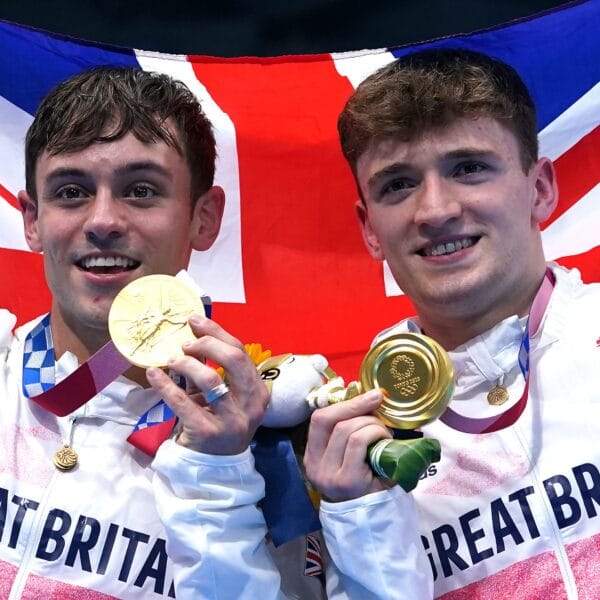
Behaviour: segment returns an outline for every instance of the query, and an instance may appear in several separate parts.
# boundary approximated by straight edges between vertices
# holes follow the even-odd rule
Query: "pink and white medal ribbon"
[[[41,407],[58,416],[66,416],[82,406],[133,365],[121,355],[111,340],[84,363],[58,384],[55,383],[55,357],[50,325],[50,314],[47,314],[26,336],[23,360],[23,393]],[[131,444],[147,454],[153,456],[162,442],[168,438],[176,423],[176,416],[162,399],[140,417],[128,439]],[[209,296],[202,296],[205,312],[210,318],[211,310],[211,302]],[[176,377],[176,382],[180,385],[184,385],[183,378]]]
[[[527,403],[530,379],[530,340],[538,331],[549,303],[555,283],[555,278],[551,270],[547,269],[542,283],[534,299],[521,342],[518,357],[519,367],[525,379],[525,387],[521,398],[509,409],[498,415],[486,418],[472,418],[461,415],[449,407],[439,418],[446,425],[461,432],[474,434],[494,432],[513,425],[522,414]]]

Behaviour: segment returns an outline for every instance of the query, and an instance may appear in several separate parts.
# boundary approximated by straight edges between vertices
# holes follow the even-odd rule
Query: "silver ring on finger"
[[[204,393],[205,400],[209,404],[213,403],[229,392],[229,388],[225,383],[221,383]]]

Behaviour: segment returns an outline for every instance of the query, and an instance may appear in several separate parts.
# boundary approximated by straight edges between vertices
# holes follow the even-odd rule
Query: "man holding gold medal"
[[[386,260],[399,287],[412,299],[418,315],[389,328],[376,338],[377,344],[403,332],[426,334],[449,352],[456,378],[453,398],[439,419],[422,427],[423,435],[440,440],[441,460],[428,469],[413,493],[420,514],[416,522],[429,560],[428,574],[437,598],[600,598],[595,566],[600,562],[600,447],[597,442],[600,411],[599,286],[582,284],[579,273],[545,262],[540,227],[557,206],[557,185],[551,160],[538,157],[535,109],[527,88],[512,67],[485,55],[461,49],[431,49],[404,56],[367,78],[349,99],[338,121],[342,149],[354,173],[360,197],[355,207],[367,249],[375,260]],[[386,434],[371,414],[379,400],[367,395],[320,410],[313,415],[305,461],[307,475],[327,498],[346,501],[369,493],[373,503],[389,504],[387,528],[390,542],[379,549],[387,557],[399,530],[413,517],[393,509],[400,490],[386,490],[367,468],[357,470],[347,456],[364,454],[368,446]],[[403,575],[403,565],[389,566],[389,598],[409,598],[395,580]],[[339,565],[343,559],[332,546],[332,557]]]
[[[58,85],[42,102],[26,139],[26,190],[19,193],[27,242],[32,250],[44,253],[45,274],[52,294],[51,312],[14,331],[15,316],[0,310],[1,386],[0,436],[3,446],[0,462],[0,596],[16,597],[150,598],[154,597],[251,599],[283,596],[280,588],[293,597],[322,598],[325,594],[319,577],[308,577],[286,557],[287,543],[272,552],[283,567],[281,579],[265,543],[266,523],[257,505],[264,493],[264,481],[255,469],[249,446],[269,401],[267,389],[241,343],[204,315],[202,294],[183,273],[192,251],[208,249],[217,236],[223,211],[224,191],[214,185],[215,142],[210,124],[189,89],[168,77],[133,69],[103,68],[81,73]],[[354,579],[330,569],[340,591]],[[225,379],[204,363],[206,358],[224,368]],[[406,562],[412,570],[425,557],[409,555]],[[351,526],[332,516],[328,521],[344,530]],[[372,524],[354,525],[367,537]],[[363,508],[354,502],[347,515],[356,515]],[[347,598],[344,591],[332,592],[330,598]]]

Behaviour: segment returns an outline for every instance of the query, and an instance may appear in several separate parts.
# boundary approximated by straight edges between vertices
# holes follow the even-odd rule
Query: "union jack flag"
[[[306,554],[304,575],[309,576],[319,576],[323,574],[321,551],[321,545],[319,539],[315,536],[310,534],[306,536]]]
[[[132,65],[167,73],[186,82],[198,96],[216,129],[219,152],[216,182],[226,190],[227,206],[221,233],[212,250],[192,256],[191,274],[217,303],[214,318],[244,342],[260,342],[274,352],[323,353],[346,379],[353,379],[375,333],[413,312],[409,301],[392,282],[386,267],[371,260],[365,251],[353,213],[354,183],[338,147],[336,119],[352,89],[374,69],[417,47],[461,46],[489,53],[513,65],[525,79],[538,106],[541,152],[555,160],[561,192],[560,205],[542,231],[547,258],[580,268],[585,280],[600,280],[600,152],[593,150],[600,140],[600,1],[586,0],[485,31],[451,37],[408,47],[328,54],[266,58],[223,58],[160,54],[81,41],[0,21],[0,238],[0,284],[5,291],[2,304],[14,312],[22,322],[49,309],[49,293],[44,284],[41,258],[27,250],[15,197],[24,184],[23,138],[40,98],[58,81],[83,69],[101,64]]]

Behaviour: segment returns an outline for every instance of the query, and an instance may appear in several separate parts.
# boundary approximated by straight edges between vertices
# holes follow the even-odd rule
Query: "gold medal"
[[[151,366],[164,367],[169,359],[183,354],[182,346],[184,342],[196,339],[188,323],[188,319],[192,313],[205,314],[204,307],[196,292],[183,282],[169,275],[150,275],[133,281],[123,288],[115,298],[110,309],[108,326],[111,338],[118,351],[133,364],[146,368]]]
[[[382,391],[384,398],[378,412],[381,419],[389,426],[401,429],[416,429],[436,419],[445,411],[454,389],[454,373],[452,364],[446,351],[434,340],[424,335],[406,332],[394,335],[383,339],[373,347],[365,357],[360,368],[360,383],[363,391],[377,388]]]
[[[503,404],[509,399],[509,395],[508,391],[506,387],[501,385],[496,385],[488,392],[487,397],[488,403],[491,405],[498,406]]]
[[[64,471],[68,471],[73,469],[76,465],[78,461],[78,456],[76,452],[70,446],[66,445],[65,446],[56,451],[53,457],[53,461],[55,465],[59,470]]]

